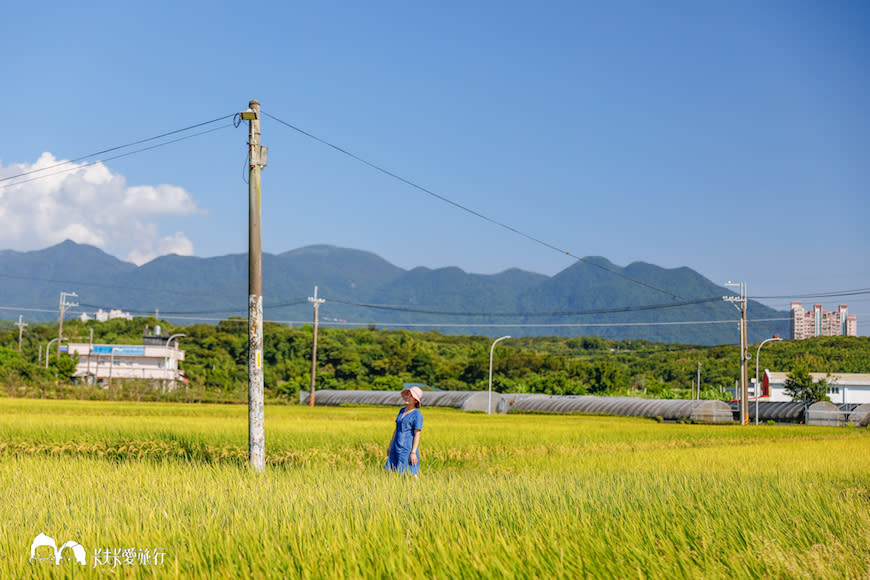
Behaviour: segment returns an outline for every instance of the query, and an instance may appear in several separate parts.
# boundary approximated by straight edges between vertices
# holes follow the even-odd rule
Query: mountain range
[[[263,254],[264,319],[294,324],[311,323],[312,307],[308,300],[317,284],[319,296],[327,301],[319,308],[321,324],[357,323],[440,331],[449,334],[594,336],[701,345],[737,344],[739,311],[721,298],[734,292],[717,285],[688,267],[667,269],[639,261],[622,268],[601,257],[585,257],[552,277],[513,268],[493,275],[467,273],[457,267],[401,269],[371,252],[317,244],[278,254]],[[0,318],[43,321],[56,320],[60,292],[76,292],[79,306],[70,310],[70,315],[116,308],[138,315],[152,314],[179,324],[215,321],[233,316],[247,317],[247,254],[239,254],[208,258],[168,255],[139,266],[112,257],[96,247],[66,241],[50,248],[27,252],[0,250]],[[750,300],[749,307],[749,342],[788,332],[787,314]]]

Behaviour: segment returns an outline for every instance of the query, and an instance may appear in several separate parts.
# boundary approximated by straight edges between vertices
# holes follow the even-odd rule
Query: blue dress
[[[410,457],[415,430],[422,430],[423,418],[419,409],[415,409],[403,416],[404,408],[401,408],[397,416],[395,433],[390,447],[385,469],[402,473],[407,473],[416,475],[419,471],[420,457],[419,448],[417,452],[418,465],[410,465]]]

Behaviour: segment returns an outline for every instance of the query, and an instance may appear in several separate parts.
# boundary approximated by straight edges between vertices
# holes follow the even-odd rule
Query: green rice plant
[[[870,570],[870,441],[867,430],[790,426],[760,427],[680,425],[628,418],[568,416],[475,416],[448,409],[424,409],[423,470],[418,479],[382,471],[393,415],[393,409],[266,407],[267,470],[254,474],[246,465],[247,409],[227,406],[0,400],[0,483],[0,577],[263,578],[374,578],[397,577],[484,578],[590,577],[707,578],[866,578]],[[79,542],[88,550],[88,565],[29,563],[29,546],[38,533]],[[159,549],[166,555],[160,565],[93,565],[95,549]]]

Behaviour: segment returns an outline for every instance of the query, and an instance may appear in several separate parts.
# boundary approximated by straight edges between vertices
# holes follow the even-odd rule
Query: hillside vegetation
[[[499,392],[616,395],[687,399],[700,367],[703,398],[725,398],[724,389],[733,386],[739,377],[738,346],[710,347],[654,343],[640,340],[615,341],[601,338],[526,337],[501,341],[494,352],[493,388]],[[404,382],[420,382],[445,390],[487,389],[491,338],[480,336],[461,336],[399,330],[321,328],[318,339],[317,389],[399,389]],[[179,344],[187,353],[183,366],[191,382],[185,392],[170,396],[198,400],[245,400],[247,395],[247,321],[233,318],[215,325],[201,324],[183,327],[160,322],[165,332],[186,334]],[[0,324],[0,383],[9,395],[59,396],[90,392],[92,396],[151,398],[150,385],[128,385],[126,391],[101,395],[80,387],[66,388],[64,376],[70,373],[71,361],[52,357],[50,369],[37,365],[40,347],[57,336],[57,325],[34,325],[25,331],[21,355],[17,351],[18,330],[9,323]],[[870,338],[835,337],[768,343],[761,352],[761,369],[788,372],[799,362],[815,372],[854,373],[870,371]],[[265,327],[265,386],[268,397],[291,400],[310,385],[312,326],[292,327],[267,323]],[[95,343],[141,344],[143,329],[159,324],[154,318],[138,318],[131,321],[115,320],[104,323],[65,321],[64,334],[72,340],[86,342],[92,329]],[[755,360],[750,361],[750,377],[755,375]],[[749,350],[754,358],[756,346],[751,344]]]
[[[689,268],[665,268],[638,261],[622,268],[602,257],[583,257],[552,277],[513,268],[496,274],[470,274],[456,267],[402,269],[369,252],[331,246],[310,246],[276,255],[263,254],[264,319],[283,322],[311,320],[311,306],[307,299],[318,285],[320,297],[326,300],[320,311],[321,319],[424,330],[437,329],[449,334],[499,335],[507,323],[513,336],[553,335],[570,337],[593,335],[615,340],[637,339],[678,344],[727,345],[735,340],[738,311],[721,298],[734,293]],[[77,293],[78,312],[117,309],[145,316],[152,314],[187,324],[247,315],[247,255],[241,254],[209,258],[166,255],[138,267],[121,261],[94,247],[68,241],[34,252],[0,251],[0,303],[28,308],[33,322],[51,322],[61,291]],[[748,309],[751,342],[788,331],[788,315],[750,299]],[[13,310],[0,311],[0,318],[16,316]]]

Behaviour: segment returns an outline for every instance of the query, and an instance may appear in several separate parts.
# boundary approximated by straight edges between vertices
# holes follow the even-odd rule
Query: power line
[[[0,274],[0,278],[5,278],[46,282],[61,284],[66,284],[102,288],[106,288],[143,291],[148,292],[173,294],[179,296],[223,298],[229,296],[225,294],[214,294],[183,292],[167,289],[109,284],[70,280],[63,280],[37,277],[10,275],[12,274]],[[244,300],[244,295],[240,292],[236,297]]]
[[[350,322],[328,321],[323,324],[365,325],[374,324],[384,326],[421,326],[444,327],[570,327],[599,326],[627,326],[701,324],[707,323],[716,324],[729,322],[734,323],[734,319],[715,321],[685,321],[597,323],[478,323],[471,322],[465,323],[364,322]],[[194,311],[165,311],[161,309],[161,317],[176,319],[207,320],[224,320],[220,318],[207,318],[190,315],[244,312],[243,308],[227,308],[221,309]],[[52,313],[57,313],[59,309],[44,309],[10,306],[0,306],[1,310],[10,310]],[[289,301],[266,306],[271,309],[307,303],[307,299]],[[563,313],[519,313],[515,314],[499,313],[512,316],[558,315]],[[753,322],[790,320],[789,317],[775,318],[748,319]],[[125,312],[150,314],[153,310],[143,310],[118,308]],[[414,311],[415,313],[438,314],[448,315],[453,313],[432,311]],[[269,322],[305,324],[309,321],[292,321],[273,320]],[[566,314],[608,313],[601,311],[578,311]],[[82,303],[78,306],[85,308],[102,308],[95,305]],[[494,313],[475,313],[480,316],[490,316]],[[613,312],[622,312],[626,310],[616,310]]]
[[[48,166],[43,168],[35,169],[15,175],[0,178],[0,182],[15,179],[70,164],[99,155],[123,149],[183,132],[220,121],[235,116],[231,114],[211,120],[189,126],[144,139],[113,147]]]
[[[563,249],[512,226],[499,221],[448,198],[361,157],[343,148],[329,142],[262,110],[262,114],[295,131],[335,150],[349,157],[426,194],[486,221],[523,237],[533,242],[570,257],[578,261],[605,271],[639,285],[680,300],[686,300],[682,296],[635,279],[615,270],[606,267],[594,261],[580,257],[567,250]]]
[[[714,302],[718,302],[722,298],[717,296],[713,298],[707,298],[676,303],[625,307],[605,309],[596,309],[573,311],[525,312],[508,313],[504,312],[477,312],[443,311],[420,309],[389,305],[357,303],[328,299],[328,303],[362,307],[374,309],[424,314],[459,316],[515,317],[560,316],[571,316],[643,311],[663,309]]]
[[[421,308],[413,308],[397,305],[377,304],[345,301],[336,299],[327,299],[328,303],[375,309],[424,314],[460,316],[516,317],[549,316],[572,316],[653,310],[718,302],[722,297],[716,297],[687,300],[678,303],[672,303],[604,309],[569,311],[533,312],[476,312],[444,311]],[[245,298],[242,293],[235,295],[185,292],[169,289],[123,285],[17,275],[0,273],[0,278],[35,281],[100,288],[132,290],[181,296],[217,298]],[[752,300],[761,300],[870,295],[870,288],[843,290],[798,295],[748,297]],[[265,304],[264,307],[273,309],[307,303],[307,298],[295,298],[271,304]],[[197,311],[171,311],[172,314],[209,314],[235,311],[229,308]],[[131,312],[149,312],[152,310],[122,309]],[[92,308],[102,308],[97,305],[82,305]]]
[[[59,312],[59,309],[44,309],[24,307],[4,306],[0,306],[0,310],[22,311],[31,312],[35,312],[50,313],[55,314]]]
[[[546,328],[557,327],[561,328],[580,327],[621,327],[644,326],[667,326],[719,324],[735,324],[736,320],[708,320],[706,321],[674,321],[652,322],[578,323],[431,323],[411,323],[389,322],[356,322],[338,321],[320,322],[324,325],[335,326],[366,326],[401,327],[464,328]],[[280,320],[268,320],[271,322],[285,324],[310,324],[310,321]],[[762,319],[748,319],[752,322],[777,321],[786,320],[789,318],[766,318]]]
[[[792,299],[825,298],[853,296],[870,294],[870,288],[862,288],[860,289],[814,293],[809,294],[795,295],[771,296],[765,296],[753,297],[754,300]]]
[[[103,159],[64,169],[51,173],[37,176],[10,183],[6,183],[0,184],[0,190],[16,186],[65,173],[67,173],[98,164],[129,156],[175,143],[230,127],[233,124],[228,124],[171,140],[147,147],[117,155]]]
[[[719,296],[694,300],[685,300],[679,303],[674,303],[602,309],[572,311],[526,312],[511,313],[507,312],[474,312],[444,311],[393,305],[351,302],[328,298],[329,303],[383,310],[423,314],[458,316],[521,317],[544,316],[569,316],[653,310],[717,302],[721,299]],[[154,292],[184,296],[222,298],[227,298],[225,294],[208,294],[181,292],[165,289],[106,284],[13,275],[0,273],[0,277],[24,280],[30,280],[63,284]],[[280,308],[305,303],[307,299],[300,298],[272,304],[264,304],[265,308]],[[172,314],[209,314],[235,311],[232,309],[215,309],[199,311],[173,311]],[[149,312],[152,310],[131,309],[119,308],[131,312]],[[102,308],[97,305],[83,304],[83,306],[91,308]]]
[[[527,312],[468,312],[431,310],[419,308],[409,308],[401,306],[359,303],[328,299],[324,301],[329,304],[337,304],[381,310],[441,316],[452,316],[509,317],[575,316],[632,312],[666,309],[707,303],[721,300],[719,296],[712,298],[707,298],[672,304],[664,304],[604,309],[595,309],[572,311]],[[162,315],[176,314],[181,315],[210,314],[237,312],[242,312],[244,308],[226,308],[192,311],[172,311],[160,309]],[[292,299],[286,301],[263,305],[265,309],[275,309],[293,306],[306,303],[308,299]],[[126,308],[122,306],[117,309],[132,313],[148,313],[153,312],[154,308],[146,309]],[[98,309],[103,307],[98,305],[82,303],[81,307]]]
[[[247,311],[242,307],[227,307],[229,308],[214,309],[195,311],[165,311],[161,307],[160,312],[161,316],[172,315],[185,315],[208,314],[231,313]],[[307,300],[298,299],[274,304],[267,304],[263,308],[281,308],[306,303]],[[127,309],[122,307],[117,309],[134,314],[149,314],[156,309]],[[81,306],[88,308],[102,308],[101,306],[81,303]]]

